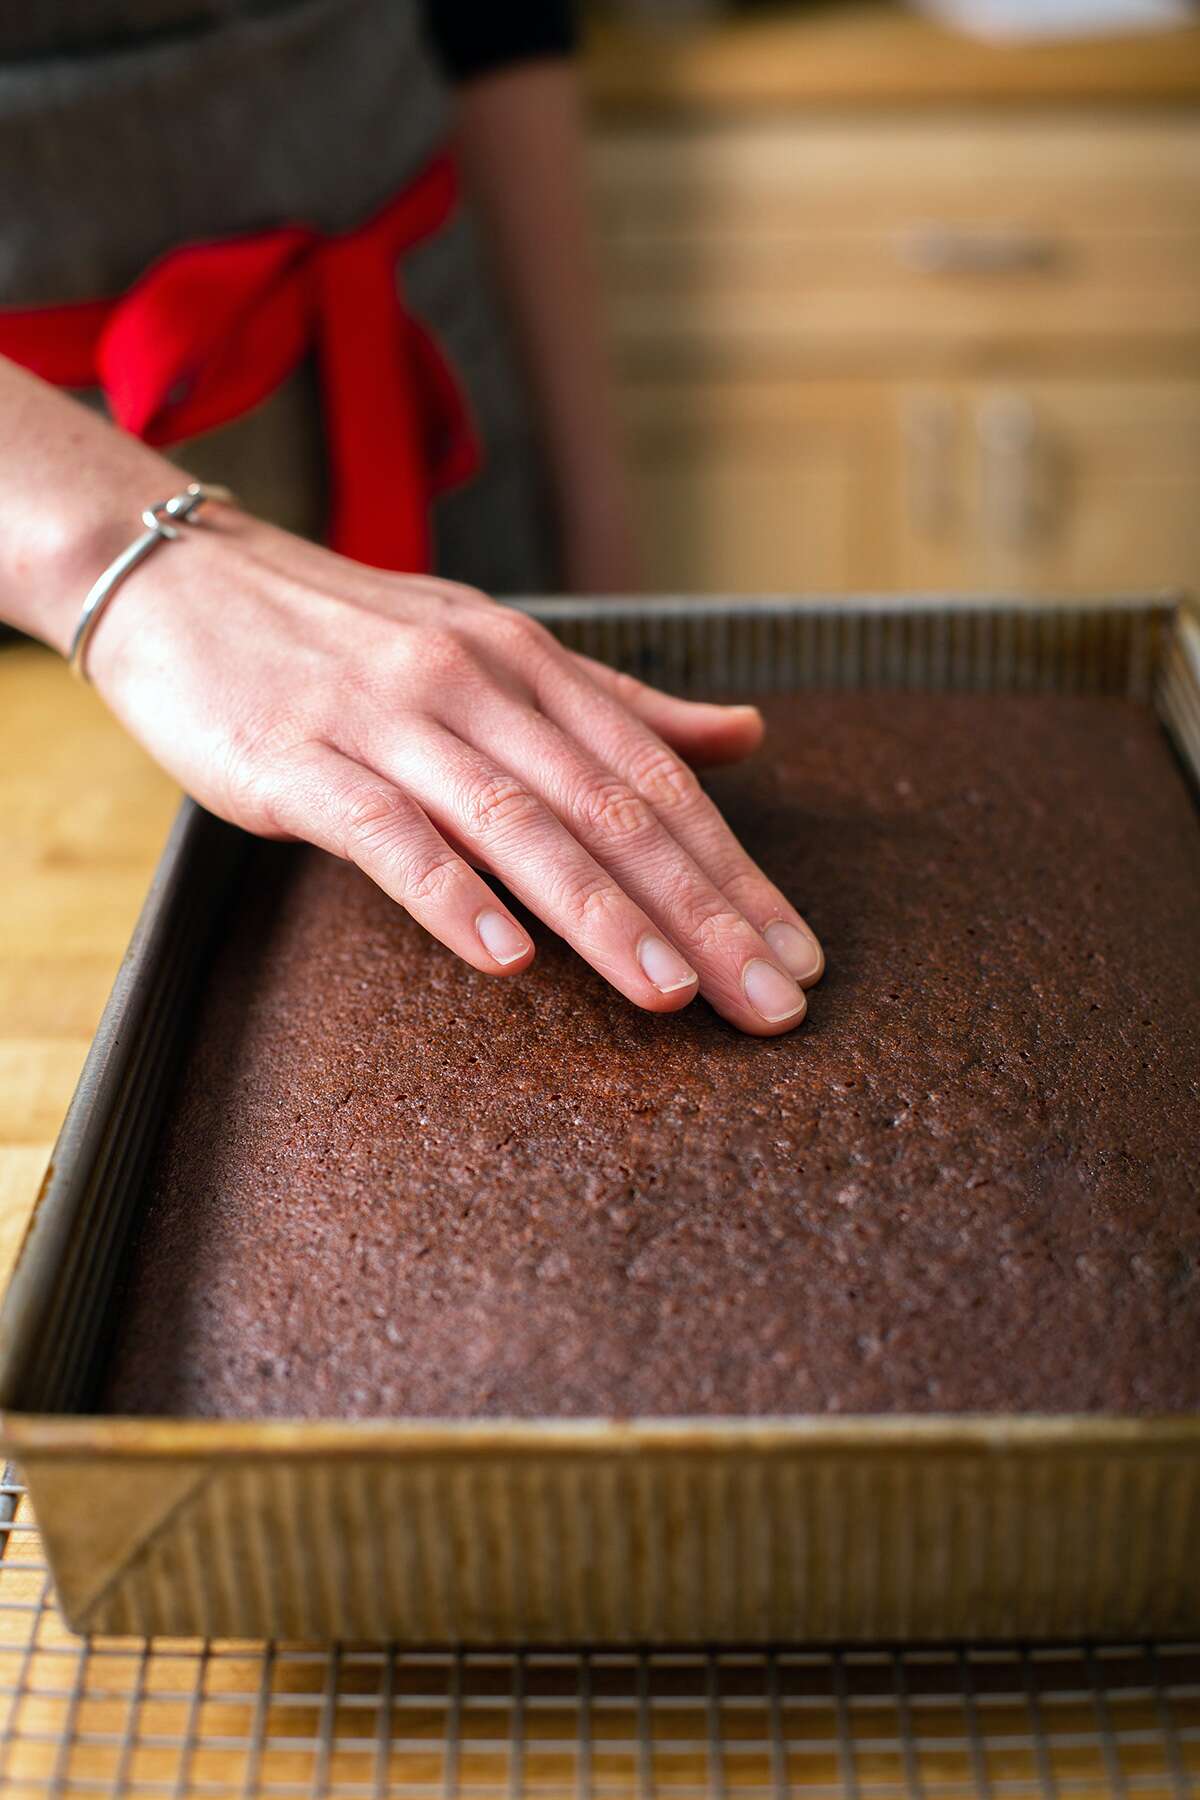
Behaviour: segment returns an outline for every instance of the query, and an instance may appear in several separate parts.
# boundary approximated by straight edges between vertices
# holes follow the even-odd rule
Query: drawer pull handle
[[[1060,251],[1055,239],[1045,234],[1014,227],[963,227],[931,223],[912,226],[899,234],[898,251],[901,261],[916,273],[987,275],[1044,271],[1056,262]]]
[[[983,521],[987,538],[994,546],[1015,551],[1030,550],[1050,534],[1055,523],[1055,459],[1046,429],[1029,399],[1019,392],[997,392],[984,398],[977,415]]]

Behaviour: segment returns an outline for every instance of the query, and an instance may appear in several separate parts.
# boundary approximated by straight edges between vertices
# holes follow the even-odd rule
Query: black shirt
[[[572,0],[425,0],[425,10],[432,42],[447,73],[453,80],[465,80],[510,63],[533,58],[568,55],[576,43],[576,25]]]

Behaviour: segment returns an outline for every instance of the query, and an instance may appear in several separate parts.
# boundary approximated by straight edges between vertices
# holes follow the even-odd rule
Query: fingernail
[[[764,959],[752,959],[744,966],[742,979],[747,1000],[767,1023],[781,1022],[803,1011],[806,1003],[803,994],[791,977]]]
[[[778,921],[765,927],[763,937],[785,968],[799,981],[816,975],[821,966],[821,953],[815,941],[795,926],[783,921]]]
[[[674,992],[696,983],[698,976],[675,949],[658,937],[647,935],[641,939],[637,948],[638,961],[645,975],[660,992],[666,994]]]
[[[476,931],[485,948],[495,961],[502,966],[515,962],[528,953],[530,947],[528,938],[510,918],[498,911],[488,911],[480,914],[476,921]]]

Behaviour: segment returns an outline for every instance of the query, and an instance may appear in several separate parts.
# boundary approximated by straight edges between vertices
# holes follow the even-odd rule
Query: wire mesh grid
[[[542,1652],[403,1651],[385,1647],[75,1638],[57,1616],[38,1532],[22,1490],[14,1480],[0,1489],[0,1792],[9,1800],[58,1795],[296,1797],[497,1800],[502,1796],[585,1796],[592,1800],[779,1800],[783,1797],[958,1800],[979,1796],[1190,1796],[1200,1793],[1200,1644],[735,1650]]]

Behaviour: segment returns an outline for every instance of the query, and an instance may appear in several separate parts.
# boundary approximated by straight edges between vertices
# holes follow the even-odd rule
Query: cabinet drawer
[[[1144,355],[1200,353],[1200,120],[1187,113],[1162,117],[1011,115],[983,121],[941,116],[734,125],[609,127],[593,146],[594,183],[609,304],[620,355],[627,365],[820,367],[933,362],[979,366],[1016,349],[1082,359],[1122,342],[1140,344]]]

